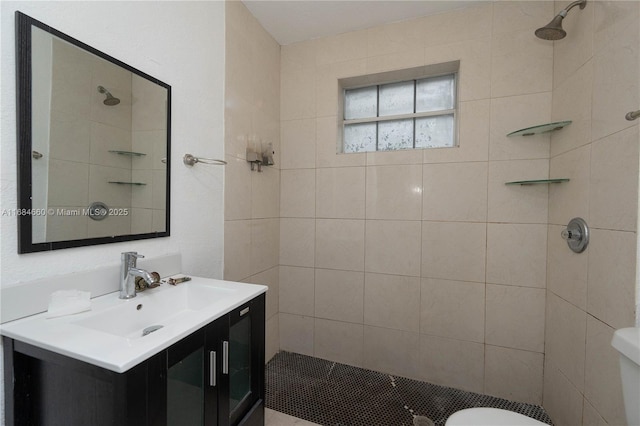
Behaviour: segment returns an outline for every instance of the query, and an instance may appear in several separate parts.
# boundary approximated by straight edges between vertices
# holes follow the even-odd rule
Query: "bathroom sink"
[[[167,284],[163,284],[164,289],[154,289],[139,293],[136,298],[124,301],[120,304],[90,313],[74,323],[76,325],[130,339],[135,339],[145,337],[150,334],[208,307],[218,303],[223,303],[235,293],[234,289],[194,282],[186,285],[180,284],[173,288]]]
[[[147,290],[130,299],[120,299],[118,291],[91,299],[91,310],[71,315],[49,318],[46,312],[2,324],[2,335],[60,354],[120,373],[124,372],[257,296],[267,290],[267,286],[196,277],[189,281],[172,286],[166,283],[157,288]]]

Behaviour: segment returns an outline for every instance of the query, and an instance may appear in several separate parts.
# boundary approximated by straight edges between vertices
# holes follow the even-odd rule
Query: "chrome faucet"
[[[129,299],[135,297],[136,295],[135,277],[137,276],[142,278],[147,284],[147,286],[157,286],[157,281],[148,271],[137,268],[137,258],[144,258],[144,256],[140,255],[136,252],[123,252],[121,255],[120,282],[120,288],[119,299]]]

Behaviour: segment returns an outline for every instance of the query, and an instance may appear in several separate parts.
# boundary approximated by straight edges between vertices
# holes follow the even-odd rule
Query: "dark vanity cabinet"
[[[127,371],[118,373],[42,349],[7,337],[3,337],[5,372],[5,416],[7,425],[43,425],[86,426],[90,425],[135,426],[187,426],[232,425],[255,426],[264,424],[265,295],[261,294]]]

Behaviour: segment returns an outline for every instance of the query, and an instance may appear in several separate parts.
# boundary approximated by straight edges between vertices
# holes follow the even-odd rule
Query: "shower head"
[[[573,2],[555,16],[549,24],[536,30],[535,35],[539,38],[545,40],[558,40],[563,38],[566,36],[566,32],[562,27],[562,22],[569,10],[576,6],[580,6],[580,9],[584,9],[586,5],[587,0],[579,0]]]
[[[97,88],[99,92],[106,95],[106,99],[102,102],[106,105],[109,106],[114,106],[119,104],[120,103],[120,99],[115,97],[106,89],[102,86],[98,86],[98,88]]]

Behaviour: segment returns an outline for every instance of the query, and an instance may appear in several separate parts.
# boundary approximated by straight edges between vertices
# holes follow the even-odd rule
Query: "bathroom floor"
[[[542,407],[459,390],[377,372],[294,353],[280,352],[266,366],[266,408],[315,423],[330,426],[363,426],[380,425],[391,426],[414,426],[414,416],[425,416],[431,419],[435,425],[443,425],[451,414],[462,409],[476,407],[490,407],[506,409],[526,415],[551,425],[551,421]]]

